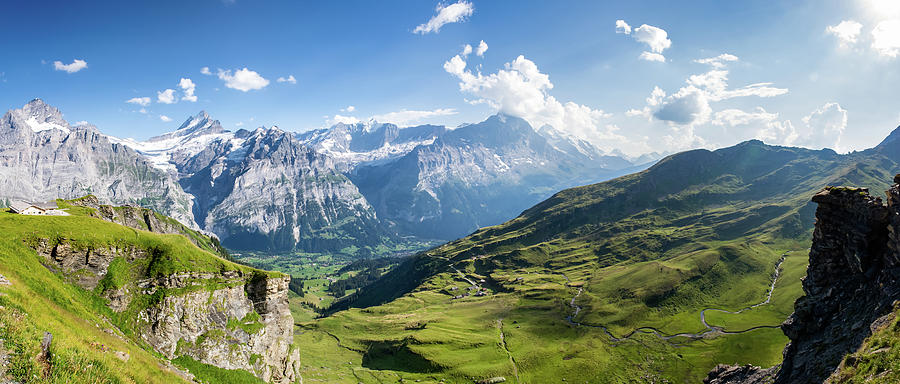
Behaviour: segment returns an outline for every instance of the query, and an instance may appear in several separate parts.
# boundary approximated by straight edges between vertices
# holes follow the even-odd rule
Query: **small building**
[[[28,215],[41,215],[64,216],[68,216],[67,212],[58,209],[56,202],[52,201],[44,203],[32,203],[21,201],[13,201],[10,205],[10,211],[17,214]]]
[[[10,204],[10,211],[14,213],[25,215],[44,215],[46,210],[34,204],[33,204],[22,201],[15,201]]]

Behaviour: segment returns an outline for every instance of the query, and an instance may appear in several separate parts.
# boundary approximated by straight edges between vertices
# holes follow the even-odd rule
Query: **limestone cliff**
[[[795,311],[781,327],[791,341],[784,351],[784,361],[778,369],[768,370],[746,367],[740,368],[719,366],[711,373],[706,383],[823,383],[838,370],[845,356],[858,350],[865,339],[883,324],[894,308],[894,302],[900,298],[900,185],[900,174],[894,180],[895,184],[887,191],[887,205],[883,204],[882,199],[870,196],[868,190],[861,188],[829,187],[814,196],[812,201],[818,204],[813,241],[810,251],[807,275],[803,282],[804,295],[795,304]]]
[[[200,272],[166,272],[166,250],[121,242],[111,245],[81,244],[77,240],[64,238],[46,239],[37,238],[26,241],[45,259],[45,266],[65,276],[73,283],[107,298],[109,307],[125,320],[124,333],[134,335],[135,341],[144,342],[161,354],[171,359],[185,355],[203,363],[222,368],[246,370],[266,381],[277,383],[292,383],[299,379],[299,350],[293,346],[293,320],[289,310],[287,297],[289,277],[256,270],[223,262],[217,267]]]

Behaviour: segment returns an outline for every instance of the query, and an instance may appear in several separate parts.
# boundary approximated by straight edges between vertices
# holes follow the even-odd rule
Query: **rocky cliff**
[[[123,331],[144,342],[169,359],[186,356],[200,362],[222,368],[246,370],[264,380],[275,383],[291,383],[299,379],[299,350],[293,346],[293,320],[289,310],[287,297],[289,277],[255,270],[214,259],[210,254],[207,261],[191,260],[192,268],[172,268],[173,263],[179,262],[171,249],[143,245],[122,240],[111,244],[85,244],[75,239],[57,238],[33,238],[25,241],[45,260],[44,265],[66,277],[69,281],[106,298],[109,307],[124,320]],[[186,269],[199,270],[190,273]]]
[[[894,309],[894,302],[900,298],[900,185],[900,174],[887,192],[887,205],[879,198],[871,196],[866,188],[830,187],[815,195],[812,201],[818,204],[813,241],[810,251],[807,275],[803,282],[804,296],[797,300],[794,313],[782,325],[783,331],[791,340],[784,352],[784,361],[778,369],[763,370],[752,367],[718,367],[710,375],[706,383],[821,383],[829,380],[841,367],[846,355],[856,352],[867,338],[886,324]]]
[[[93,194],[106,203],[141,205],[162,212],[190,226],[196,226],[191,214],[192,200],[170,176],[154,167],[139,154],[126,146],[111,142],[91,125],[71,126],[58,110],[36,98],[20,109],[11,110],[0,118],[0,197],[38,201],[60,198],[70,199]]]

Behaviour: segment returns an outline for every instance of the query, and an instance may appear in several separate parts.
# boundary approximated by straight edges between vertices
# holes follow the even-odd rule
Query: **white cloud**
[[[474,10],[472,3],[465,0],[461,0],[456,3],[448,5],[440,4],[436,7],[437,14],[432,17],[425,23],[417,26],[412,33],[424,34],[433,32],[435,33],[439,32],[440,28],[446,24],[460,22],[473,14]]]
[[[483,56],[486,51],[488,50],[488,46],[485,42],[484,40],[481,40],[478,46],[475,51],[476,55],[479,56]]]
[[[553,86],[547,74],[541,73],[536,64],[520,55],[495,73],[486,75],[479,72],[474,73],[466,69],[467,63],[458,54],[443,64],[444,70],[458,78],[460,91],[478,97],[469,103],[481,103],[489,105],[502,113],[523,118],[536,128],[549,125],[560,131],[588,140],[606,149],[617,148],[626,138],[617,132],[618,128],[604,121],[611,116],[601,110],[571,102],[562,103],[549,93]]]
[[[361,121],[357,118],[352,116],[344,116],[336,114],[332,118],[327,120],[326,125],[331,126],[340,123],[346,124],[350,125],[359,123]]]
[[[668,36],[666,31],[660,28],[651,25],[643,24],[643,25],[633,30],[632,37],[638,41],[647,44],[653,53],[661,53],[670,47],[672,43]]]
[[[212,73],[209,68],[210,67],[202,67],[200,71],[201,74],[206,75],[212,75]]]
[[[345,108],[340,109],[341,112],[354,112],[356,108],[352,105],[350,105]]]
[[[173,120],[169,117],[164,115],[160,115],[159,117],[161,121],[166,122],[170,122]]]
[[[828,148],[839,150],[840,146],[840,142],[847,125],[847,111],[842,108],[838,103],[832,102],[824,105],[802,119],[805,125],[805,131],[800,133],[796,143],[800,145],[815,149]]]
[[[173,89],[165,89],[167,90],[157,92],[157,102],[165,104],[172,104],[176,102],[176,99],[174,94],[175,90]]]
[[[666,31],[660,28],[650,25],[644,24],[639,27],[632,30],[629,24],[622,20],[616,20],[616,33],[630,35],[637,41],[646,44],[650,50],[649,52],[645,51],[639,57],[640,59],[650,61],[665,62],[665,57],[662,55],[663,51],[671,47],[672,41],[668,39],[668,35]]]
[[[287,78],[283,77],[279,77],[276,81],[280,83],[285,83],[296,84],[297,81],[293,75],[289,75]]]
[[[736,56],[728,53],[724,53],[717,56],[708,58],[694,60],[694,62],[702,64],[706,64],[718,69],[725,67],[727,62],[734,62],[740,59]]]
[[[462,52],[461,53],[462,56],[465,57],[472,53],[473,49],[471,45],[467,44],[464,47]]]
[[[142,107],[140,110],[138,110],[139,113],[146,114],[148,113],[148,110],[147,109]]]
[[[136,97],[130,99],[125,102],[127,103],[134,104],[142,106],[148,106],[151,102],[151,101],[150,97]]]
[[[873,40],[872,43],[872,48],[876,50],[880,55],[893,58],[900,54],[900,19],[880,21],[871,32]]]
[[[616,33],[619,34],[630,34],[632,30],[631,26],[626,22],[623,20],[616,20],[615,25]]]
[[[74,73],[79,71],[88,67],[86,61],[78,59],[75,59],[72,63],[68,64],[64,64],[60,61],[54,61],[53,65],[55,70],[60,71],[64,71],[68,73]]]
[[[638,58],[644,60],[649,61],[664,62],[666,61],[665,57],[661,54],[644,51]]]
[[[839,42],[842,47],[848,47],[856,43],[860,34],[863,25],[853,20],[845,20],[836,25],[826,27],[826,33],[831,34],[838,38]]]
[[[187,78],[181,78],[179,83],[179,87],[183,90],[184,96],[180,99],[192,102],[195,102],[199,99],[194,94],[196,86],[191,79]]]
[[[253,90],[258,90],[267,86],[271,82],[264,78],[256,72],[245,68],[233,72],[230,70],[225,71],[220,69],[218,72],[218,77],[225,82],[226,87],[246,92]]]
[[[374,116],[371,118],[376,121],[395,124],[402,127],[413,125],[420,123],[424,120],[435,117],[453,115],[457,113],[455,109],[449,108],[444,109],[426,110],[403,110]]]
[[[666,97],[664,92],[656,86],[647,102],[647,106],[642,110],[644,115],[656,117],[656,119],[682,125],[707,123],[710,119],[712,111],[710,103],[735,98],[754,96],[765,98],[778,96],[788,93],[788,89],[773,87],[771,83],[757,83],[734,89],[728,89],[728,72],[724,63],[738,61],[736,55],[724,54],[715,57],[695,60],[695,62],[711,65],[712,69],[704,73],[689,76],[686,81],[686,85],[670,96]]]
[[[83,120],[74,123],[75,126],[86,126],[91,124],[87,121]]]
[[[733,127],[743,125],[747,125],[760,122],[765,123],[771,122],[778,118],[778,113],[770,113],[758,106],[754,112],[746,112],[739,109],[726,109],[715,113],[711,124],[721,126],[728,126]]]

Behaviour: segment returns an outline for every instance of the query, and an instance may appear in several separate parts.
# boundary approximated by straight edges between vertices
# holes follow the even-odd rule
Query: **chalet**
[[[10,212],[25,215],[42,215],[63,216],[67,216],[68,213],[58,209],[56,202],[52,201],[44,203],[30,203],[22,201],[15,201],[11,203]]]

